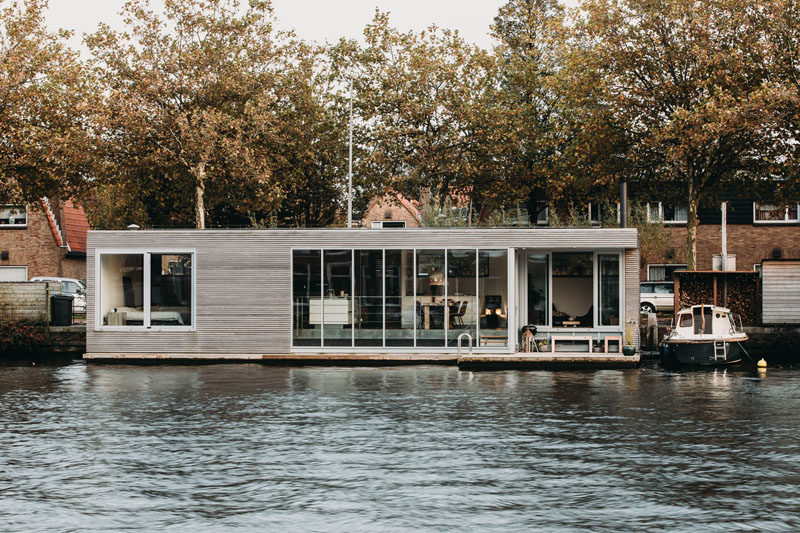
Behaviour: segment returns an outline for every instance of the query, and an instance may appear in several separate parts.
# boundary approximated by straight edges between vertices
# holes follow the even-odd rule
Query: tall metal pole
[[[623,178],[620,182],[620,228],[628,228],[628,194],[627,183]]]
[[[352,165],[353,143],[353,83],[351,77],[349,87],[349,143],[349,163],[348,178],[348,191],[347,195],[348,203],[348,218],[347,227],[352,229]]]
[[[721,271],[727,271],[727,202],[723,201],[721,205],[721,234],[722,244]]]

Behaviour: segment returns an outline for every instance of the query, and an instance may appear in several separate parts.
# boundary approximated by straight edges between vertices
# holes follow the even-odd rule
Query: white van
[[[31,278],[30,281],[46,282],[55,283],[60,283],[60,286],[62,294],[73,296],[73,312],[82,313],[86,313],[86,285],[80,280],[72,278],[51,277],[43,276]]]

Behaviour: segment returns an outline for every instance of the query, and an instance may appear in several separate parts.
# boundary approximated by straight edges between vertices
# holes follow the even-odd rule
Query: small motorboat
[[[738,326],[734,316],[729,309],[711,305],[696,305],[689,308],[681,309],[677,316],[677,323],[674,328],[662,341],[660,347],[660,362],[666,366],[682,365],[703,366],[719,366],[739,363],[747,354],[742,344],[748,339],[742,328],[740,318]]]

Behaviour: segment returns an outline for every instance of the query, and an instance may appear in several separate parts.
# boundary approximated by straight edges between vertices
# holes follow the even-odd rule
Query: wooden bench
[[[622,336],[606,336],[604,340],[604,345],[605,353],[622,353]],[[615,352],[609,352],[609,341],[616,342],[618,343],[618,350]]]
[[[551,336],[551,352],[554,353],[557,351],[557,341],[568,342],[588,342],[588,353],[592,353],[592,346],[593,340],[592,336],[584,335],[577,335],[573,336]]]
[[[506,344],[507,336],[503,335],[480,335],[479,340],[479,345],[482,346],[488,345],[490,343],[497,343],[505,345]]]

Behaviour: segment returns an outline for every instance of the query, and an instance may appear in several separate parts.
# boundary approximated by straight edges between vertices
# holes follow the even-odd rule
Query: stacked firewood
[[[679,272],[677,284],[679,288],[679,307],[684,308],[692,305],[707,304],[714,304],[729,308],[733,314],[741,317],[742,324],[746,326],[758,325],[759,321],[759,292],[758,273],[752,272]],[[716,276],[717,292],[716,303],[714,299],[714,280]]]

